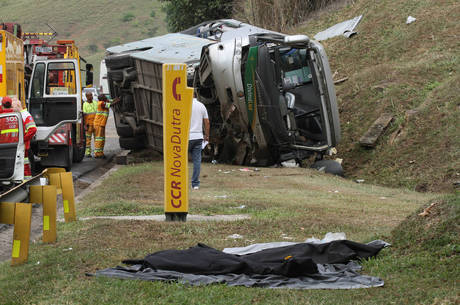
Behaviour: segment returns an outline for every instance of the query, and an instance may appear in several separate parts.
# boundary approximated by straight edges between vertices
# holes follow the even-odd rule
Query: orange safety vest
[[[97,102],[93,101],[91,103],[89,102],[84,102],[83,108],[85,125],[93,125],[97,110]]]
[[[96,115],[94,121],[94,126],[98,126],[103,127],[105,126],[109,115],[109,110],[111,103],[106,102],[102,101],[99,101],[98,103]]]

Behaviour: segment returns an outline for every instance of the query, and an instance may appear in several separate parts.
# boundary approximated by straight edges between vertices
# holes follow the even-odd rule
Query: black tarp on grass
[[[387,244],[382,241],[376,241],[366,244],[362,244],[346,240],[340,240],[322,244],[301,243],[290,246],[268,249],[245,255],[228,254],[202,244],[183,250],[166,250],[153,253],[140,260],[126,260],[122,262],[132,266],[111,268],[98,271],[93,275],[129,279],[138,279],[154,281],[175,281],[192,285],[204,285],[216,283],[222,283],[233,286],[310,289],[340,289],[365,288],[383,286],[383,281],[376,277],[361,275],[357,272],[362,268],[354,260],[366,259],[374,256]]]

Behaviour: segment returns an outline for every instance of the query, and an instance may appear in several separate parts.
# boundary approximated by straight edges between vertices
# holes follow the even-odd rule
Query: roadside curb
[[[78,195],[75,198],[76,203],[80,202],[82,198],[92,191],[97,187],[101,185],[104,180],[108,177],[114,172],[118,170],[122,166],[118,165],[114,165],[114,166],[92,183],[86,188]],[[109,162],[105,163],[106,164]],[[74,179],[77,180],[79,179]]]
[[[93,171],[94,171],[95,168],[91,168],[83,172],[79,172],[77,173],[72,172],[72,176],[74,181],[78,180],[78,179],[87,174]],[[115,154],[113,154],[109,156],[108,155],[107,159],[103,159],[103,162],[101,162],[100,166],[97,167],[102,167],[113,161],[115,157]]]
[[[192,221],[194,222],[199,221],[233,221],[246,220],[251,219],[250,215],[244,214],[237,214],[215,215],[201,215],[187,214],[187,222]],[[123,221],[129,220],[148,221],[166,221],[165,215],[163,214],[161,215],[146,215],[134,216],[136,215],[130,216],[98,216],[82,217],[78,219],[84,221],[95,219],[107,219]]]

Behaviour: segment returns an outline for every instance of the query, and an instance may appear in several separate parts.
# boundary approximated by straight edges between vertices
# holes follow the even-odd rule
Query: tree
[[[167,14],[167,26],[169,31],[174,32],[180,31],[205,21],[225,18],[229,18],[231,16],[233,7],[233,1],[223,0],[160,0],[163,4],[162,10]]]

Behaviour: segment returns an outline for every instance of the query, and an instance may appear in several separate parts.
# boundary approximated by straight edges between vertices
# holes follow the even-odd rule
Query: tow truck
[[[35,37],[29,33],[23,33],[19,24],[13,23],[0,24],[0,78],[0,96],[17,96],[34,118],[37,128],[37,132],[31,143],[31,148],[34,156],[36,156],[42,167],[63,167],[69,170],[74,162],[79,162],[84,158],[85,146],[84,127],[82,123],[81,79],[80,58],[77,48],[73,40],[58,40],[56,44],[51,44]],[[33,167],[35,158],[30,158]],[[25,87],[29,88],[25,92]]]

